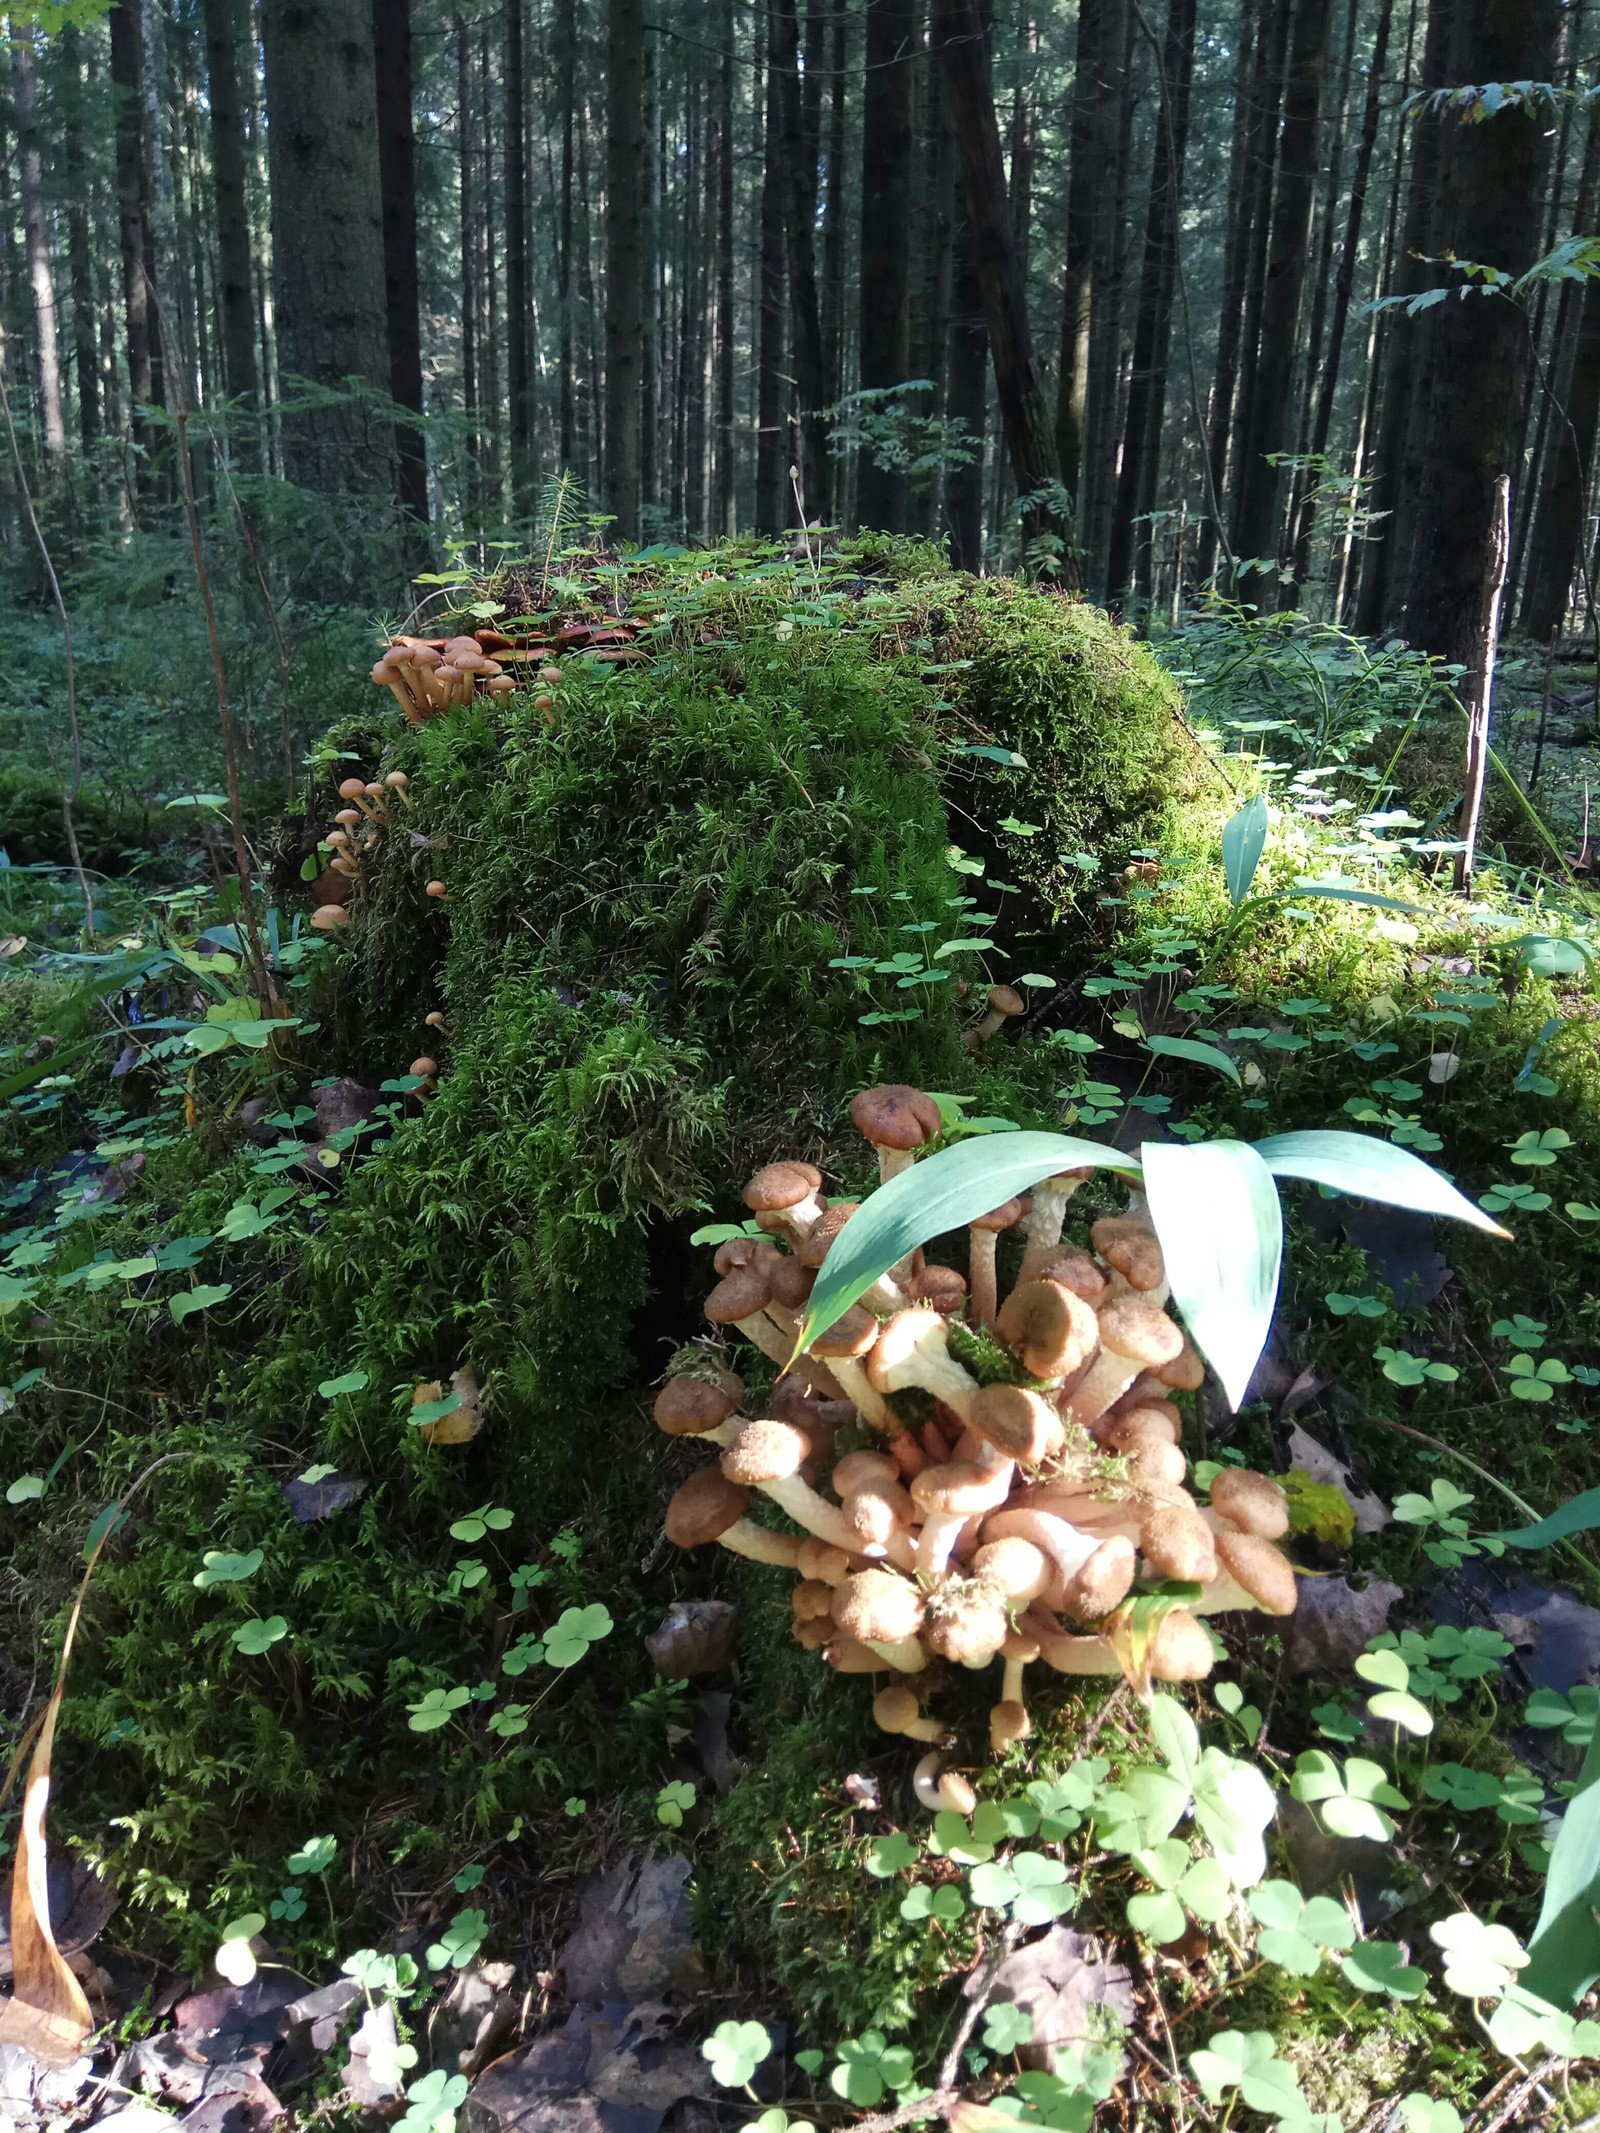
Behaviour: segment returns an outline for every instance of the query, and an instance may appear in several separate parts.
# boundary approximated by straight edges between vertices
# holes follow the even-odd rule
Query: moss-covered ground
[[[971,1960],[973,1923],[901,1919],[904,1880],[863,1873],[863,1842],[909,1810],[906,1755],[871,1728],[865,1683],[832,1678],[792,1643],[782,1581],[728,1558],[677,1557],[656,1540],[662,1502],[694,1461],[650,1426],[649,1394],[713,1279],[698,1225],[738,1218],[742,1178],[780,1152],[819,1161],[835,1193],[868,1184],[846,1108],[863,1084],[903,1078],[957,1100],[950,1113],[1119,1139],[1347,1126],[1412,1145],[1497,1206],[1518,1243],[1441,1231],[1451,1279],[1412,1301],[1400,1262],[1432,1239],[1364,1253],[1313,1189],[1295,1188],[1272,1370],[1237,1416],[1201,1395],[1190,1448],[1282,1472],[1296,1418],[1384,1499],[1454,1481],[1479,1537],[1597,1484],[1600,1051],[1585,896],[1544,886],[1513,843],[1458,900],[1394,753],[1449,726],[1417,680],[1371,683],[1342,724],[1278,675],[1269,766],[1245,682],[1209,638],[1163,664],[1086,605],[1005,582],[973,584],[892,547],[810,564],[737,551],[593,581],[591,594],[645,618],[643,662],[568,659],[551,720],[524,693],[411,730],[385,702],[334,723],[318,751],[307,811],[263,830],[287,1037],[260,1034],[260,986],[191,879],[116,906],[125,934],[78,961],[43,888],[11,917],[30,945],[0,965],[0,1084],[9,1107],[0,1368],[0,1518],[0,1714],[17,1729],[37,1709],[95,1512],[168,1453],[102,1556],[69,1682],[52,1825],[110,1869],[124,1894],[116,1934],[143,1961],[203,1966],[226,1919],[281,1898],[289,1853],[318,1831],[339,1839],[327,1903],[274,1919],[275,1943],[313,1973],[414,1919],[448,1919],[471,1865],[495,1950],[540,1968],[581,1873],[631,1840],[693,1847],[699,1939],[730,2007],[783,2013],[819,2047],[876,2028],[911,2041],[925,2079],[955,2028],[949,1977]],[[1139,1874],[1120,1857],[1085,1886],[1080,1921],[1117,1939],[1181,2056],[1227,2026],[1279,2035],[1313,2104],[1353,2126],[1398,2084],[1470,2100],[1499,2077],[1498,2057],[1435,1976],[1418,2002],[1252,1965],[1228,1935],[1173,1957],[1134,1942],[1122,1912]],[[1518,1824],[1431,1801],[1410,1748],[1396,1887],[1531,1927],[1540,1871]],[[658,1681],[640,1642],[673,1596],[741,1600],[732,1743],[745,1774],[717,1801],[685,1758],[688,1692]],[[407,776],[338,935],[307,934],[304,872],[346,777]],[[1350,1688],[1285,1678],[1274,1636],[1229,1639],[1278,1782]],[[1412,1524],[1354,1537],[1335,1522],[1308,1562],[1405,1587],[1395,1621],[1427,1622],[1440,1534]],[[1498,1672],[1442,1712],[1435,1758],[1505,1771],[1513,1685]],[[1104,1699],[1066,1694],[989,1794],[1064,1768]],[[1275,821],[1247,902],[1232,900],[1220,860],[1222,826],[1253,793],[1271,789]],[[465,1367],[481,1392],[481,1429],[465,1444],[428,1443],[410,1413]],[[602,1605],[611,1626],[569,1667],[525,1655],[563,1612]],[[997,980],[1020,984],[1030,1009],[973,1058],[960,1037]],[[1147,1754],[1136,1710],[1115,1708],[1095,1746],[1116,1767]],[[1584,1541],[1538,1568],[1600,1602]],[[662,1830],[660,1790],[689,1774],[698,1791],[680,1834]],[[379,1092],[365,1120],[327,1111],[339,1075]],[[1165,1052],[1152,1037],[1216,1048],[1241,1077]],[[1384,895],[1403,910],[1304,893],[1306,881]],[[881,1786],[889,1820],[862,1815],[850,1775]],[[1528,1399],[1515,1358],[1558,1365]],[[1422,1911],[1399,1937],[1431,1964]],[[424,1052],[438,1061],[437,1091],[406,1070]]]

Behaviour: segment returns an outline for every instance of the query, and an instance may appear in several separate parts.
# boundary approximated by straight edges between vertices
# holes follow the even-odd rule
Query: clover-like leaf
[[[496,1532],[508,1530],[513,1522],[513,1514],[504,1508],[488,1504],[452,1523],[448,1529],[451,1537],[468,1544],[479,1542],[490,1532]]]
[[[1447,2100],[1430,2098],[1421,2092],[1412,2092],[1399,2100],[1399,2117],[1405,2133],[1463,2133],[1463,2121],[1455,2106]]]
[[[5,1501],[12,1505],[39,1500],[45,1494],[46,1480],[44,1476],[32,1472],[21,1476],[11,1482],[5,1492]]]
[[[708,2062],[713,2080],[721,2087],[739,2088],[749,2084],[757,2068],[772,2052],[772,2039],[766,2027],[759,2022],[728,2020],[721,2023],[701,2044],[701,2055]]]
[[[231,1553],[213,1550],[205,1553],[201,1570],[194,1574],[192,1584],[201,1590],[220,1584],[245,1582],[256,1574],[264,1559],[263,1551],[257,1548],[244,1553]]]
[[[1276,2054],[1276,2044],[1270,2032],[1246,2032],[1226,2030],[1211,2036],[1206,2046],[1190,2054],[1189,2065],[1208,2103],[1218,2105],[1230,2089],[1238,2088],[1247,2074],[1271,2061]]]
[[[216,1969],[230,1983],[240,1987],[249,1983],[256,1973],[256,1959],[250,1944],[254,1937],[262,1932],[267,1922],[264,1914],[253,1911],[233,1917],[222,1927],[220,1943],[214,1958]]]
[[[286,1863],[290,1874],[298,1876],[322,1875],[333,1865],[338,1853],[338,1841],[333,1835],[320,1835],[310,1839],[290,1855]]]
[[[868,1872],[878,1878],[886,1878],[915,1865],[918,1854],[916,1846],[905,1832],[895,1832],[888,1835],[874,1839],[868,1847],[865,1863]]]
[[[421,1733],[438,1730],[447,1724],[455,1712],[464,1707],[471,1698],[471,1691],[465,1684],[447,1688],[434,1688],[427,1691],[418,1703],[407,1705],[409,1714],[408,1729]]]
[[[839,2062],[828,2077],[835,2093],[854,2104],[870,2107],[880,2102],[887,2089],[902,2090],[911,2084],[914,2068],[912,2055],[905,2047],[889,2045],[883,2032],[869,2028],[859,2039],[845,2040],[838,2045]]]
[[[656,1818],[662,1826],[673,1828],[681,1827],[688,1812],[693,1808],[696,1798],[696,1788],[693,1782],[688,1780],[669,1781],[661,1787],[656,1796]]]
[[[1360,1991],[1385,1994],[1394,1999],[1407,2000],[1419,1997],[1426,1984],[1426,1973],[1407,1962],[1405,1949],[1394,1943],[1362,1940],[1341,1957],[1339,1966],[1347,1981]]]
[[[1528,1954],[1508,1927],[1480,1919],[1476,1914],[1463,1911],[1436,1922],[1429,1927],[1430,1936],[1445,1954],[1444,1981],[1449,1989],[1470,1999],[1497,1997],[1511,1984],[1516,1970],[1528,1962]]]
[[[1526,1724],[1539,1729],[1559,1729],[1564,1740],[1573,1747],[1587,1748],[1593,1738],[1600,1711],[1600,1689],[1588,1684],[1577,1684],[1565,1694],[1549,1689],[1538,1689],[1530,1696],[1524,1715]]]
[[[288,1635],[288,1624],[283,1616],[275,1614],[266,1618],[253,1618],[238,1626],[231,1634],[231,1641],[243,1655],[256,1656],[263,1654]]]
[[[1307,1750],[1298,1758],[1291,1784],[1292,1796],[1316,1808],[1325,1827],[1333,1834],[1385,1842],[1394,1834],[1394,1825],[1384,1808],[1408,1806],[1407,1797],[1391,1784],[1381,1766],[1363,1758],[1348,1758],[1342,1766],[1324,1750]]]
[[[584,1608],[567,1608],[544,1637],[544,1656],[547,1664],[557,1668],[568,1668],[581,1661],[593,1644],[611,1633],[614,1623],[608,1610],[602,1603],[592,1603]]]
[[[985,2012],[983,2040],[986,2049],[999,2055],[1009,2055],[1033,2040],[1033,2016],[1026,2010],[1009,2001],[999,2001],[989,2005]]]
[[[205,1311],[214,1305],[223,1301],[233,1292],[231,1282],[212,1285],[197,1285],[186,1291],[179,1291],[169,1299],[169,1309],[174,1325],[181,1325],[191,1316]]]
[[[466,2097],[469,2085],[467,2077],[461,2074],[447,2074],[444,2069],[436,2069],[422,2076],[406,2093],[407,2110],[396,2123],[395,2133],[454,2133],[457,2109]]]
[[[463,1969],[474,1959],[487,1936],[487,1919],[485,1913],[475,1907],[458,1912],[445,1929],[439,1941],[429,1946],[426,1952],[426,1961],[430,1970]]]

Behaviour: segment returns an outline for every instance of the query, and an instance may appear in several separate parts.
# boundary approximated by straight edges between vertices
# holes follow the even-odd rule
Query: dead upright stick
[[[1477,658],[1467,680],[1465,708],[1467,712],[1466,779],[1459,829],[1462,850],[1457,855],[1454,879],[1456,894],[1471,894],[1476,846],[1489,753],[1490,717],[1502,598],[1507,575],[1510,549],[1510,479],[1504,474],[1496,480],[1489,547],[1483,584]]]

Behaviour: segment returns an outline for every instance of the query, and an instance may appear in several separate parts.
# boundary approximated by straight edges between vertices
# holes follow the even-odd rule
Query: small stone
[[[1290,1674],[1298,1676],[1327,1672],[1348,1673],[1371,1639],[1386,1630],[1389,1609],[1404,1596],[1400,1587],[1379,1579],[1371,1579],[1363,1590],[1357,1592],[1344,1577],[1300,1578],[1296,1610],[1286,1626],[1285,1659]]]
[[[319,2056],[331,2051],[346,2025],[346,2017],[363,1996],[360,1988],[353,1979],[342,1977],[290,2003],[279,2018],[279,2032],[291,2048],[307,2047]]]
[[[312,1100],[318,1126],[325,1139],[360,1124],[374,1115],[381,1100],[380,1092],[349,1077],[341,1077],[312,1091]]]
[[[673,1602],[656,1630],[644,1639],[645,1648],[663,1679],[676,1680],[722,1671],[731,1663],[735,1648],[738,1617],[736,1608],[727,1601],[712,1599]]]
[[[435,2008],[429,2028],[428,2053],[431,2065],[473,2076],[503,2049],[516,2025],[520,2001],[513,1989],[516,1973],[512,1963],[483,1961],[457,1974],[442,2002]]]

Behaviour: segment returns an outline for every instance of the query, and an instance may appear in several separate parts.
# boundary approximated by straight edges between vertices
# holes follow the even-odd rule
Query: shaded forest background
[[[1169,618],[1206,585],[1469,658],[1498,475],[1512,477],[1512,621],[1542,641],[1589,615],[1600,295],[1590,277],[1600,169],[1586,0],[800,0],[497,0],[454,10],[419,0],[79,0],[12,13],[0,178],[0,312],[21,465],[66,563],[115,562],[131,535],[178,524],[180,430],[201,510],[221,513],[250,571],[315,582],[319,597],[404,600],[405,578],[455,541],[528,543],[547,483],[566,469],[621,539],[695,541],[816,521],[940,537],[963,568],[1036,564],[1138,619]],[[0,516],[10,557],[34,569],[15,462],[0,478]]]

